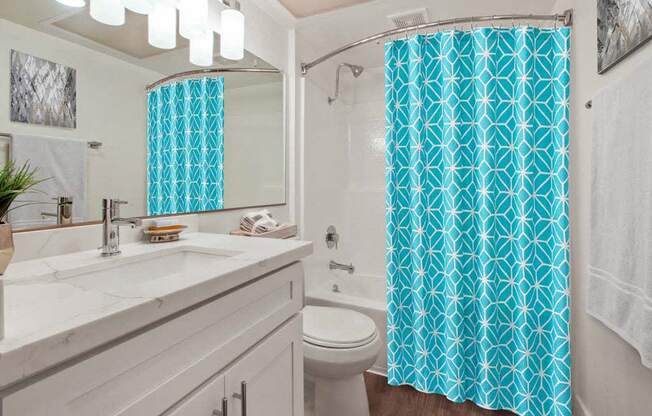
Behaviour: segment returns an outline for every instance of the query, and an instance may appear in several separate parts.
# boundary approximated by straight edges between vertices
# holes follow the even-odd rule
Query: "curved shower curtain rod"
[[[147,92],[159,86],[177,79],[184,78],[184,79],[201,76],[224,73],[281,73],[281,70],[270,68],[211,68],[207,69],[203,69],[187,71],[174,74],[161,79],[151,84],[147,85],[145,89]]]
[[[413,32],[418,32],[425,29],[429,29],[457,24],[485,22],[508,21],[536,20],[541,21],[552,21],[556,24],[561,23],[565,26],[572,26],[573,10],[569,9],[560,14],[548,15],[521,14],[507,15],[477,16],[447,19],[409,26],[378,33],[348,44],[310,62],[301,64],[301,72],[305,77],[310,69],[339,54],[359,46],[393,36]]]

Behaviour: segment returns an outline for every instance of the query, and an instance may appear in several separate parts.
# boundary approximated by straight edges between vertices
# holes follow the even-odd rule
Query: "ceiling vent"
[[[403,28],[416,25],[423,24],[429,22],[429,14],[426,8],[419,9],[403,12],[387,16],[389,20],[396,28]]]

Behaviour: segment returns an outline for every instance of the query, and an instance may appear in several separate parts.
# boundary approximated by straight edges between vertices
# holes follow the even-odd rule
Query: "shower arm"
[[[340,82],[340,76],[341,70],[345,67],[349,65],[345,63],[343,63],[338,66],[336,73],[335,90],[334,96],[330,97],[329,95],[328,100],[329,105],[331,105],[339,98]]]
[[[385,38],[412,33],[418,33],[419,31],[458,24],[486,22],[509,21],[553,21],[556,26],[559,22],[565,26],[571,26],[573,21],[573,9],[567,9],[562,14],[546,15],[523,14],[505,15],[479,16],[447,19],[409,26],[378,33],[348,44],[337,49],[310,62],[301,64],[301,72],[303,76],[307,75],[310,69],[342,53],[359,46],[378,41]]]

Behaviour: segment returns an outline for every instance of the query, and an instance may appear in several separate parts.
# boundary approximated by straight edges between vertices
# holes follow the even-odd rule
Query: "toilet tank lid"
[[[331,307],[311,306],[306,306],[303,310],[303,324],[304,340],[312,344],[329,348],[353,348],[368,344],[377,336],[377,331],[376,326],[373,320],[367,316],[359,312],[347,309]]]

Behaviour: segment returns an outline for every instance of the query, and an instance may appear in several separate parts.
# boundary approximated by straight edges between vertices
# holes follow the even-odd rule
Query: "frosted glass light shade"
[[[128,9],[136,13],[148,15],[152,11],[156,0],[122,0],[123,5]]]
[[[70,7],[84,7],[86,4],[85,0],[57,0],[57,2]]]
[[[221,26],[220,49],[220,53],[224,58],[232,60],[240,60],[244,58],[244,16],[240,11],[233,9],[226,9],[221,12]]]
[[[119,26],[125,24],[125,9],[121,1],[122,0],[90,0],[90,13],[91,17],[101,23],[113,26]]]
[[[208,31],[202,36],[200,36],[190,39],[190,62],[195,65],[200,66],[209,66],[213,65],[214,35],[213,31]]]
[[[205,36],[208,30],[208,0],[180,0],[179,7],[179,34],[187,39]]]
[[[153,46],[162,49],[174,49],[176,46],[176,9],[172,6],[159,0],[154,6],[148,17],[148,42]]]

